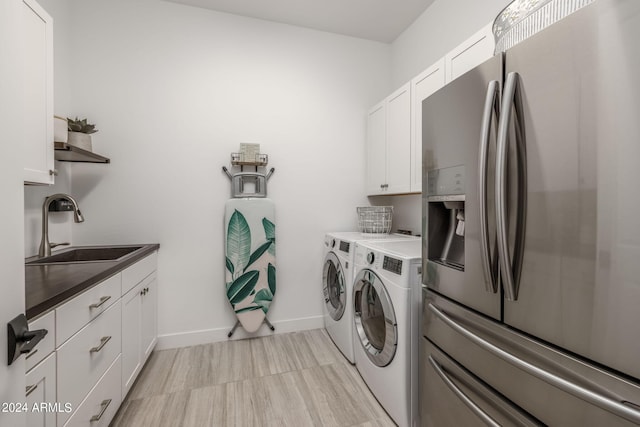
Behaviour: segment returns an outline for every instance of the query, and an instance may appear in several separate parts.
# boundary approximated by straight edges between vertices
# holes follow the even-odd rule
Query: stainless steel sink
[[[80,263],[89,262],[116,261],[142,248],[142,246],[106,246],[102,247],[86,247],[70,248],[50,256],[31,260],[25,263],[27,265],[54,264],[59,263]]]

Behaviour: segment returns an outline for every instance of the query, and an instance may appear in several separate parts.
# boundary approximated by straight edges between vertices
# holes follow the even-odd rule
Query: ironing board
[[[233,308],[238,320],[228,336],[231,336],[240,323],[247,332],[256,332],[264,321],[273,331],[273,327],[266,318],[271,303],[276,291],[275,223],[275,206],[271,199],[265,198],[235,198],[227,201],[225,205],[225,248],[226,262],[225,277],[227,297]]]

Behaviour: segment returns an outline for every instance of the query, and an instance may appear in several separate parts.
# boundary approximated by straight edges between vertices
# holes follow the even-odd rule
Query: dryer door
[[[344,275],[342,267],[338,258],[333,252],[329,252],[325,258],[323,270],[323,291],[325,304],[329,314],[333,320],[337,321],[341,319],[344,313],[346,302],[346,292]]]
[[[396,351],[397,343],[397,323],[391,299],[381,279],[372,270],[364,269],[357,274],[354,283],[354,316],[356,330],[359,340],[370,360],[377,366],[384,367],[392,361]]]

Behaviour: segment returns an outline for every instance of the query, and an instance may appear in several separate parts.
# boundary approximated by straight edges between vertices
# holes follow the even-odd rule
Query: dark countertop
[[[25,265],[25,295],[26,315],[27,319],[31,319],[50,310],[61,303],[90,288],[119,272],[155,251],[159,249],[160,244],[114,245],[115,246],[142,246],[141,248],[117,260],[111,261],[82,262],[76,263],[61,263],[42,265]],[[26,261],[32,261],[38,258],[34,257]]]

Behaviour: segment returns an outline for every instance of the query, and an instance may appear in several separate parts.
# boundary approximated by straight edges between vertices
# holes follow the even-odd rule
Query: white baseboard
[[[323,315],[305,318],[271,322],[276,329],[272,332],[265,323],[262,325],[259,330],[254,333],[247,333],[240,325],[236,330],[231,338],[227,337],[228,332],[232,329],[232,325],[223,328],[193,331],[163,335],[159,335],[155,349],[160,350],[185,347],[223,341],[265,336],[283,333],[322,328],[324,327],[324,320]]]

